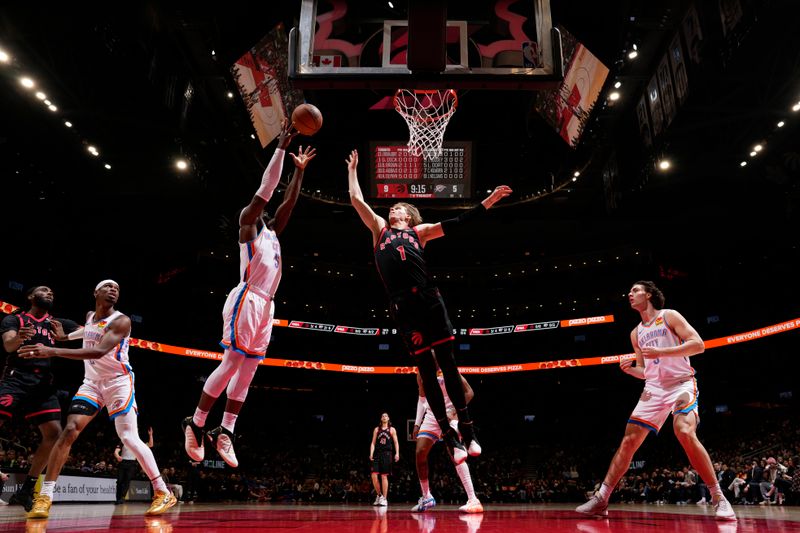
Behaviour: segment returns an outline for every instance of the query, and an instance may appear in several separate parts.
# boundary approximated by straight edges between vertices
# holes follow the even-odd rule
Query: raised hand
[[[286,149],[289,145],[294,137],[298,135],[297,131],[293,129],[292,123],[285,118],[281,121],[281,131],[278,137],[278,148],[282,149]]]
[[[496,187],[492,193],[482,202],[484,206],[488,209],[492,207],[496,203],[503,198],[507,197],[513,192],[511,188],[505,185],[501,185]]]
[[[297,155],[290,153],[296,167],[301,170],[304,170],[306,166],[316,155],[315,149],[308,145],[304,151],[302,145],[299,147]]]
[[[348,171],[352,172],[356,171],[358,164],[358,154],[357,150],[352,150],[349,157],[346,160]]]

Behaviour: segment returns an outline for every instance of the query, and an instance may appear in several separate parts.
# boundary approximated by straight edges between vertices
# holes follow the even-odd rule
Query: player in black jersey
[[[468,454],[476,456],[482,451],[475,437],[453,351],[453,329],[439,291],[428,274],[424,254],[424,247],[428,241],[444,236],[453,234],[481,217],[498,201],[512,193],[508,186],[499,186],[480,204],[455,218],[432,224],[423,224],[417,209],[412,204],[398,203],[390,208],[388,222],[374,212],[364,200],[357,176],[358,154],[354,149],[347,160],[349,189],[351,202],[363,222],[372,232],[376,265],[390,299],[390,309],[409,351],[414,358],[431,408],[442,430],[443,438],[450,454],[456,464],[464,463]],[[463,443],[449,424],[442,392],[437,382],[437,363],[442,372],[448,394],[456,409]]]
[[[392,425],[388,413],[382,413],[380,425],[374,428],[370,448],[371,473],[372,481],[377,495],[373,506],[388,506],[388,477],[391,473],[392,457],[395,462],[399,461],[399,445],[396,430]],[[378,476],[381,476],[380,483]]]
[[[50,359],[26,359],[19,357],[17,352],[21,345],[35,345],[54,346],[56,340],[67,340],[64,331],[68,333],[78,329],[78,323],[64,319],[54,319],[49,313],[53,303],[53,291],[47,286],[37,286],[28,291],[27,296],[30,306],[28,311],[21,310],[3,318],[0,327],[4,349],[8,353],[0,380],[0,426],[16,415],[24,415],[25,419],[38,426],[43,438],[35,453],[26,479],[19,490],[11,497],[10,502],[22,505],[29,511],[33,502],[33,492],[36,481],[44,469],[51,450],[61,430],[61,410],[53,383]]]

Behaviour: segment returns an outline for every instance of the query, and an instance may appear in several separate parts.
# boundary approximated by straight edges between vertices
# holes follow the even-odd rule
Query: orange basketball
[[[309,104],[301,104],[295,108],[292,114],[292,123],[295,129],[301,134],[309,136],[313,135],[322,127],[323,119],[321,112],[316,106]]]

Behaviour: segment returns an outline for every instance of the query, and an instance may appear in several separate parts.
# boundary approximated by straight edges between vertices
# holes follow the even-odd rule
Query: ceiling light
[[[52,102],[48,99],[44,99],[44,103],[47,107],[48,106],[52,105]]]
[[[256,139],[256,138],[255,134],[251,134],[250,136],[252,139]]]
[[[175,165],[178,170],[185,170],[189,167],[187,161],[180,159],[176,161]]]
[[[24,87],[29,89],[34,87],[35,85],[34,81],[28,77],[20,78],[20,82],[23,86]]]
[[[796,103],[792,108],[792,112],[793,111],[797,112],[796,111],[800,110],[800,103]]]
[[[41,100],[45,100],[45,103],[49,104],[46,99],[46,94],[40,91],[35,93],[35,95],[37,99]]]
[[[96,157],[99,156],[99,153],[96,147],[89,145],[87,148],[87,149],[92,155]]]
[[[609,100],[614,101],[618,100],[620,98],[620,94],[618,91],[614,91],[609,94]]]
[[[211,52],[212,57],[214,57],[216,55],[215,50],[212,49]]]
[[[105,165],[104,163],[104,168],[107,168],[105,169],[110,170],[112,168],[110,164],[106,163]]]
[[[764,147],[760,144],[758,144],[753,147],[753,151],[758,152],[760,152],[763,148]]]
[[[578,177],[580,176],[580,172],[578,171],[576,171],[573,173],[573,177]]]
[[[227,91],[227,96],[230,100],[231,99],[234,97],[233,93],[229,91],[228,93]]]
[[[64,124],[66,127],[70,128],[74,125],[69,121],[65,121]]]
[[[638,52],[635,50],[631,50],[633,51],[629,52],[628,57],[630,59],[634,59],[638,56]]]
[[[4,50],[0,49],[0,62],[7,63],[10,61],[10,57]]]
[[[388,1],[388,4],[389,8],[394,9],[394,6],[392,2],[390,1]]]
[[[49,106],[48,104],[48,109],[52,111],[52,112],[56,112],[58,109],[55,105],[51,104]]]
[[[745,167],[747,165],[747,161],[741,161],[740,164],[741,167]]]
[[[750,157],[753,157],[757,155],[757,152],[756,151],[752,151],[749,153]]]
[[[670,168],[671,164],[669,160],[662,160],[658,163],[658,167],[662,170],[666,170]]]
[[[577,180],[577,177],[573,177],[572,180],[574,182],[578,181]]]
[[[785,122],[783,121],[781,121],[777,123],[777,127],[780,128],[782,128],[785,124]]]
[[[614,88],[619,89],[621,87],[622,83],[619,81],[618,81],[614,84]]]

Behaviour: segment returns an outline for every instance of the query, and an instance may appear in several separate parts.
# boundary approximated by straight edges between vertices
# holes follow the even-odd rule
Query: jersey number
[[[397,249],[398,250],[402,261],[405,261],[406,259],[406,254],[403,246],[398,246]]]

